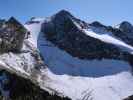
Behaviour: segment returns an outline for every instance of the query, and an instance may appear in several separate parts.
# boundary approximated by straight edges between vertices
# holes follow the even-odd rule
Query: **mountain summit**
[[[20,36],[23,34],[23,38],[20,38],[15,42],[8,42],[12,45],[17,44],[17,41],[24,40],[18,43],[23,46],[18,50],[21,52],[15,52],[11,50],[6,49],[6,52],[2,52],[0,56],[0,65],[2,70],[0,75],[0,79],[5,81],[0,81],[0,83],[2,94],[5,98],[18,99],[18,94],[22,98],[29,98],[33,100],[71,100],[69,99],[76,100],[123,100],[129,97],[129,100],[132,98],[133,92],[133,78],[132,74],[133,64],[133,42],[132,33],[133,35],[132,26],[130,23],[125,21],[120,24],[118,28],[113,27],[104,25],[97,21],[90,23],[81,20],[73,16],[69,11],[62,10],[50,17],[44,18],[38,18],[34,17],[23,26],[19,23],[13,18],[8,21],[2,22],[4,26],[0,25],[2,32],[12,33],[7,31],[13,29],[13,37]],[[4,27],[9,23],[14,23],[13,26],[22,26],[18,29],[11,26],[10,24],[8,28]],[[7,80],[10,81],[9,86],[6,90],[4,88],[6,84]],[[27,87],[24,91],[17,91],[20,89],[24,90],[22,88]],[[19,88],[13,91],[12,87],[16,87]],[[9,38],[6,43],[13,39]],[[24,38],[27,34],[30,35],[26,38]],[[12,94],[17,94],[17,95],[13,96]],[[6,39],[1,37],[2,40]],[[28,99],[21,99],[24,100],[30,100]],[[11,81],[14,79],[16,81]]]

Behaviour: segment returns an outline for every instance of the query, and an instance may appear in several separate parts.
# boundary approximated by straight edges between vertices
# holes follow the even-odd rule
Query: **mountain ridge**
[[[50,17],[46,18],[33,18],[23,26],[27,29],[26,34],[30,32],[28,38],[24,38],[23,42],[23,46],[18,53],[10,51],[0,55],[0,67],[10,73],[14,73],[22,78],[21,82],[25,81],[23,78],[27,78],[29,80],[33,83],[38,86],[49,94],[40,99],[37,100],[41,100],[48,96],[47,100],[54,100],[53,93],[58,99],[65,100],[68,99],[62,97],[67,97],[73,100],[99,100],[99,98],[102,100],[123,100],[129,96],[133,95],[133,88],[132,81],[133,83],[132,68],[133,64],[132,57],[133,50],[132,43],[133,38],[128,35],[133,35],[125,31],[124,25],[119,25],[122,26],[120,29],[109,26],[105,26],[98,22],[88,23],[77,18],[67,11],[63,10]],[[0,89],[5,97],[9,97],[10,92],[7,88],[6,92],[2,89]],[[8,80],[8,78],[0,74],[0,79]],[[34,91],[30,91],[33,92],[30,96],[34,94]],[[0,86],[4,83],[0,82]],[[4,74],[7,76],[9,74]],[[40,90],[36,93],[38,94]]]

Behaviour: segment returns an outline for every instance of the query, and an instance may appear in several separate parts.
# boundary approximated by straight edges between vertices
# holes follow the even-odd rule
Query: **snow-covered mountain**
[[[30,79],[34,84],[38,86],[42,89],[50,94],[55,94],[61,97],[67,97],[73,100],[123,100],[128,97],[133,95],[133,78],[132,74],[133,60],[133,40],[132,36],[133,32],[133,26],[128,22],[123,22],[116,28],[110,26],[106,26],[96,21],[92,23],[87,23],[75,17],[68,12],[63,10],[50,17],[46,18],[33,18],[24,25],[27,30],[28,38],[24,39],[23,43],[23,47],[20,53],[8,52],[0,55],[0,64],[1,68],[20,76],[26,78]],[[2,95],[6,94],[4,91]],[[49,100],[55,100],[53,98]],[[68,100],[65,98],[62,100]],[[60,100],[59,97],[57,100]],[[7,92],[10,93],[10,91]]]

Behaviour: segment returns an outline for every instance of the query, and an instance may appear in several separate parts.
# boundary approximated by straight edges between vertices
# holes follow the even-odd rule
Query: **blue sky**
[[[77,17],[82,19],[88,22],[91,22],[97,20],[107,25],[112,25],[120,23],[122,21],[126,20],[131,22],[132,24],[133,22],[133,0],[0,0],[0,18],[9,18],[10,16],[14,16],[22,22],[24,22],[34,16],[39,17],[45,17],[50,16],[55,13],[62,9],[65,9],[69,11],[74,15]]]

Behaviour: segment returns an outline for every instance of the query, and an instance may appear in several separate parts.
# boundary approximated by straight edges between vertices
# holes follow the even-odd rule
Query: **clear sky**
[[[112,25],[120,23],[122,21],[126,20],[131,22],[132,24],[133,22],[133,0],[0,0],[0,18],[8,18],[11,16],[13,16],[20,20],[22,22],[24,22],[28,20],[32,17],[34,16],[39,17],[45,17],[50,16],[55,13],[62,9],[65,9],[69,11],[74,15],[88,22],[91,22],[96,20],[101,22],[104,24],[108,25]]]

